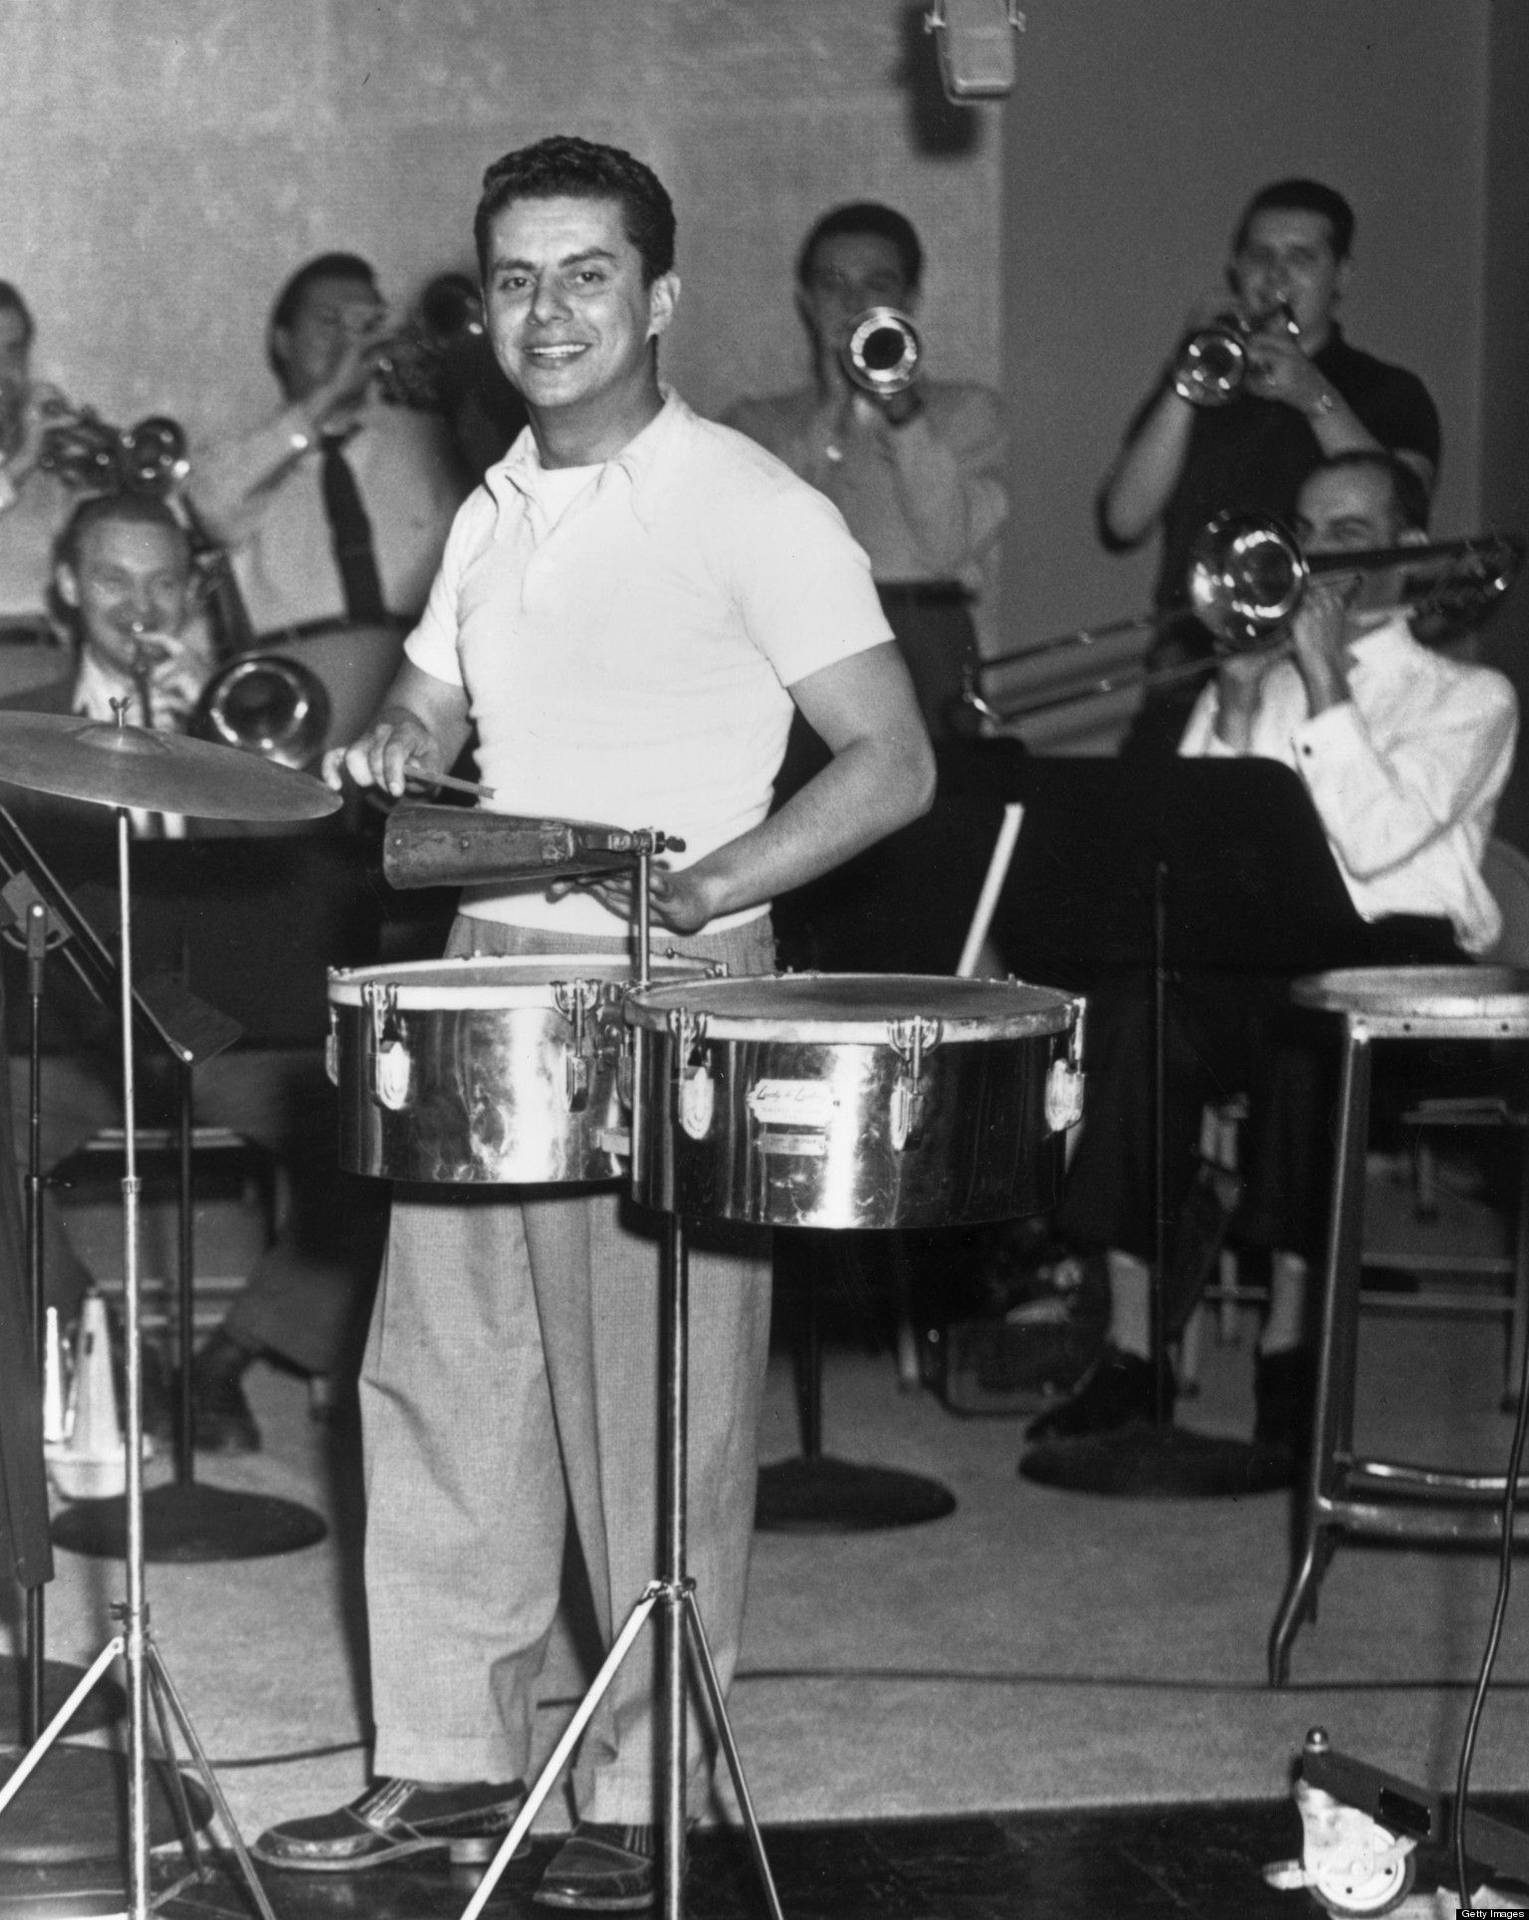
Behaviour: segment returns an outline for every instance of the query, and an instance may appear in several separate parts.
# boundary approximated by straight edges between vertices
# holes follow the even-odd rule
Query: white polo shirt
[[[405,646],[416,667],[466,689],[478,734],[480,778],[495,790],[494,811],[655,829],[685,839],[670,865],[686,866],[758,824],[768,809],[792,714],[790,685],[890,638],[865,559],[833,505],[743,435],[701,418],[671,392],[659,414],[618,456],[591,471],[571,500],[563,499],[558,474],[544,474],[528,430],[458,512],[424,616]],[[610,934],[615,923],[597,901],[576,894],[554,904],[540,883],[525,890],[469,893],[462,911],[515,924],[565,932]],[[757,916],[761,906],[711,923],[712,932]]]

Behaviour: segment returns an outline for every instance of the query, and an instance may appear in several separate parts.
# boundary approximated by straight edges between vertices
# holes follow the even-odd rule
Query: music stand
[[[174,1413],[175,1478],[144,1493],[144,1552],[150,1561],[186,1563],[265,1556],[302,1549],[324,1538],[325,1523],[316,1512],[294,1501],[210,1486],[196,1481],[189,1384],[194,1311],[194,1256],[191,1169],[194,1069],[225,1051],[244,1035],[243,1025],[190,992],[166,970],[147,974],[130,988],[138,1036],[175,1061],[178,1085],[178,1148],[177,1323],[182,1375]],[[0,807],[0,867],[10,876],[7,897],[42,903],[48,935],[88,993],[104,1007],[118,994],[118,962],[98,930],[13,816]],[[127,1548],[126,1496],[76,1502],[53,1522],[54,1543],[96,1557],[123,1558]],[[41,1315],[40,1193],[28,1191],[30,1239],[36,1237],[37,1272],[32,1283],[34,1312]],[[150,842],[146,846],[181,851],[180,843]],[[36,970],[35,1000],[41,999],[41,969]]]
[[[1139,1495],[1249,1493],[1289,1485],[1289,1463],[1272,1450],[1177,1429],[1169,1416],[1166,1294],[1167,1228],[1161,1143],[1165,1069],[1163,1027],[1173,971],[1295,974],[1374,953],[1374,933],[1355,911],[1309,796],[1293,770],[1264,759],[1177,759],[1164,763],[1029,758],[976,764],[974,786],[991,804],[1002,794],[1025,808],[1015,854],[993,921],[994,938],[1009,965],[1026,977],[1084,987],[1106,970],[1137,970],[1153,980],[1155,1250],[1151,1314],[1157,1416],[1152,1424],[1037,1446],[1020,1463],[1026,1478],[1071,1489]]]

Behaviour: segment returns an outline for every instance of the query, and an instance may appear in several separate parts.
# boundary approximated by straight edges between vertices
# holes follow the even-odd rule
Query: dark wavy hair
[[[810,281],[814,255],[821,242],[840,236],[870,234],[888,241],[897,251],[904,279],[910,292],[919,287],[924,253],[915,229],[904,215],[880,202],[860,201],[841,205],[824,214],[809,232],[798,253],[796,270],[799,284],[805,287]]]
[[[515,200],[565,197],[614,201],[620,206],[624,231],[641,258],[645,285],[674,268],[676,223],[670,195],[650,168],[623,149],[560,134],[503,155],[485,170],[473,231],[480,271],[486,278],[491,227],[497,215]]]
[[[1243,249],[1252,221],[1258,214],[1268,211],[1289,211],[1306,212],[1325,218],[1329,224],[1335,257],[1340,261],[1348,258],[1353,244],[1356,223],[1352,206],[1337,190],[1313,179],[1293,177],[1271,183],[1257,191],[1244,210],[1233,235],[1232,250],[1234,256]]]

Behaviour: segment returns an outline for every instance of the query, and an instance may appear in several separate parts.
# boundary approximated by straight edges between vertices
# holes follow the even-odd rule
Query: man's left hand
[[[717,886],[693,867],[675,872],[655,865],[650,869],[649,908],[653,921],[667,929],[680,934],[693,934],[702,930],[722,909]],[[549,898],[562,898],[577,888],[593,895],[613,915],[631,925],[635,917],[631,874],[615,873],[583,881],[558,883],[549,890]]]
[[[1250,338],[1247,349],[1249,357],[1248,389],[1255,396],[1284,404],[1309,417],[1331,390],[1326,378],[1304,352],[1297,340],[1278,333],[1259,333]]]

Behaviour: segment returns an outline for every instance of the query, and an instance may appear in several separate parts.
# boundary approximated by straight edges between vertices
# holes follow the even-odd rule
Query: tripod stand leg
[[[145,1648],[148,1670],[158,1691],[173,1717],[225,1830],[247,1888],[262,1920],[275,1920],[274,1912],[261,1885],[231,1810],[171,1679],[157,1645],[149,1638]]]
[[[477,1920],[508,1864],[527,1833],[543,1803],[563,1771],[581,1735],[634,1642],[665,1590],[660,1582],[652,1582],[638,1600],[582,1701],[528,1794],[526,1802],[483,1875],[459,1920]]]
[[[155,1677],[151,1670],[149,1689],[162,1751],[168,1761],[168,1786],[172,1809],[181,1840],[182,1851],[194,1875],[200,1876],[204,1868],[201,1846],[198,1839],[183,1776],[174,1761],[174,1748],[163,1689],[155,1683]]]
[[[25,1755],[0,1791],[0,1816],[4,1813],[32,1773],[59,1736],[81,1703],[110,1666],[124,1651],[124,1641],[120,1635],[107,1643],[34,1744]]]
[[[727,1713],[721,1684],[705,1633],[693,1585],[687,1585],[681,1596],[684,1621],[688,1624],[718,1737],[722,1745],[742,1814],[752,1853],[773,1920],[784,1920],[752,1800],[745,1780],[741,1758]]]

